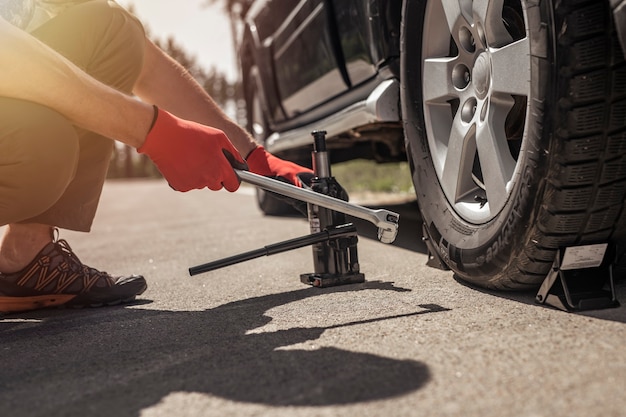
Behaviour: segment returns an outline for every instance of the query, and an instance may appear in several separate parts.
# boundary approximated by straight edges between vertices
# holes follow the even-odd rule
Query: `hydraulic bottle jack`
[[[267,256],[311,245],[313,249],[314,272],[301,274],[300,278],[303,283],[318,287],[325,287],[363,282],[364,274],[360,272],[357,249],[358,236],[355,225],[346,221],[346,215],[369,221],[378,227],[378,239],[384,243],[392,243],[397,235],[399,214],[383,209],[374,210],[350,203],[341,199],[342,189],[331,174],[329,159],[325,141],[326,131],[313,131],[314,149],[312,155],[314,176],[311,182],[310,189],[297,187],[277,180],[257,175],[245,170],[235,169],[240,180],[277,194],[307,203],[307,211],[311,234],[270,245],[258,249],[190,268],[189,272],[192,276],[263,256]]]

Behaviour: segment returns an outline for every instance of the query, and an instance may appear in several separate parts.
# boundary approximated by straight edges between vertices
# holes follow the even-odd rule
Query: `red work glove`
[[[155,123],[146,138],[145,143],[136,151],[148,155],[158,168],[173,189],[180,191],[186,191],[207,187],[212,190],[218,190],[223,187],[232,192],[239,188],[239,180],[227,158],[225,152],[230,153],[236,161],[245,165],[238,152],[223,132],[214,128],[178,118],[165,111],[158,109]]]
[[[247,164],[250,171],[259,175],[283,179],[296,186],[302,187],[302,183],[296,175],[304,173],[313,174],[313,171],[309,169],[288,161],[283,160],[274,156],[266,151],[262,146],[259,146],[250,153],[246,159]]]

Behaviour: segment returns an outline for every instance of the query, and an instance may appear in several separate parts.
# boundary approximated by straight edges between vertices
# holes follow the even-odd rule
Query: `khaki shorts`
[[[112,140],[76,127],[54,110],[34,103],[0,96],[0,226],[11,223],[40,223],[78,231],[89,231],[95,214],[114,145]],[[125,93],[130,93],[141,71],[145,38],[143,27],[138,21],[113,2],[104,0],[93,0],[70,8],[38,28],[31,34],[69,59],[93,77]]]

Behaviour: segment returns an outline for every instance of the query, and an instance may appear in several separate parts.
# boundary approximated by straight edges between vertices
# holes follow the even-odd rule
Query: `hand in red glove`
[[[239,180],[227,158],[225,152],[230,153],[237,162],[245,165],[238,152],[224,133],[220,130],[196,123],[178,118],[167,112],[159,109],[153,126],[146,138],[145,143],[136,151],[147,154],[158,168],[173,189],[180,191],[186,191],[207,187],[212,190],[218,190],[223,187],[232,192],[237,190],[240,184]]]
[[[285,179],[290,183],[302,188],[302,184],[297,175],[302,173],[313,174],[313,171],[309,169],[288,161],[283,160],[274,156],[266,151],[262,146],[258,146],[247,156],[246,161],[250,171],[257,174],[269,177],[273,177]]]

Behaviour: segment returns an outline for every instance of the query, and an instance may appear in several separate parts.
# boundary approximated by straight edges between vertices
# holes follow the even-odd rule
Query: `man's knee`
[[[19,221],[19,217],[28,218],[49,208],[60,198],[75,174],[79,151],[78,137],[72,124],[58,113],[44,106],[18,100],[0,99],[0,224]]]

